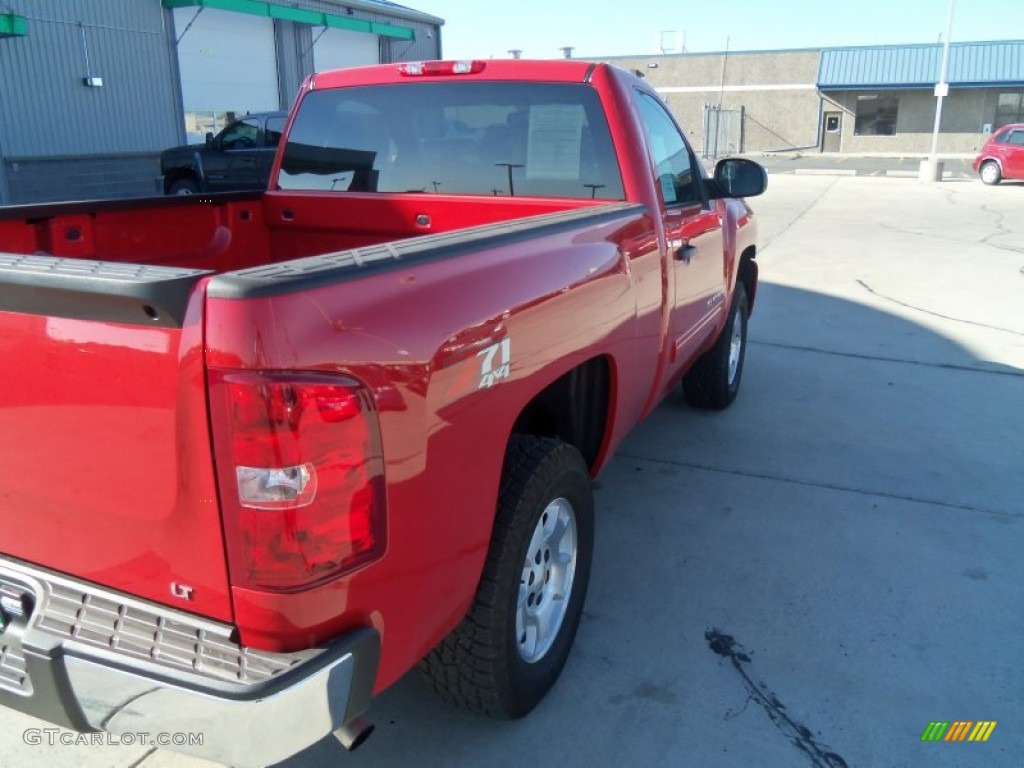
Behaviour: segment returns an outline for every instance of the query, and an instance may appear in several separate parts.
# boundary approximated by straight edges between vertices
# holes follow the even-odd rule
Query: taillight
[[[379,431],[370,393],[356,381],[342,376],[306,373],[263,373],[210,370],[211,417],[231,580],[234,585],[260,589],[287,590],[303,588],[341,575],[382,556],[385,545],[385,509],[382,456]]]
[[[439,61],[409,62],[399,66],[399,73],[404,76],[436,76],[470,74],[478,74],[486,69],[486,62],[478,60],[464,60],[460,61]]]

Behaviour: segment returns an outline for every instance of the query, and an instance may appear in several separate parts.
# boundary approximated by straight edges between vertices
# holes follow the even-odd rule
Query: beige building
[[[693,142],[695,150],[707,157],[738,153],[814,151],[856,154],[926,155],[931,149],[937,100],[934,91],[940,79],[942,45],[923,45],[666,55],[610,58],[608,62],[641,74],[662,94]],[[949,94],[944,103],[938,148],[941,154],[969,154],[977,151],[994,129],[1011,122],[1024,122],[1024,40],[952,44],[948,77]]]

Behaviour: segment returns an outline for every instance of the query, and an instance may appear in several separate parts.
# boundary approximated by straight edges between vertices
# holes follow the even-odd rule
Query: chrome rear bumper
[[[152,737],[152,745],[242,768],[257,768],[283,760],[338,730],[356,723],[369,704],[379,659],[379,635],[368,628],[349,633],[328,647],[291,654],[273,654],[244,648],[231,641],[231,627],[75,580],[10,559],[0,557],[0,704],[78,731],[105,731],[139,740],[142,733]]]

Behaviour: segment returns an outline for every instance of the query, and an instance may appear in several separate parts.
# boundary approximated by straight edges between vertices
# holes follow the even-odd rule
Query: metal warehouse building
[[[920,45],[666,55],[607,59],[612,63],[642,73],[665,98],[695,144],[708,157],[733,153],[798,150],[861,154],[923,155],[930,153],[936,108],[935,87],[941,76],[942,45]],[[975,153],[994,129],[1011,122],[1024,122],[1024,40],[1010,41],[956,43],[951,46],[949,74],[950,94],[944,103],[938,152],[945,154]]]
[[[347,66],[439,58],[441,19],[381,0],[6,0],[0,4],[0,204],[155,194],[160,149],[202,140],[207,131],[217,132],[229,119],[250,112],[288,109],[304,77],[313,71]]]

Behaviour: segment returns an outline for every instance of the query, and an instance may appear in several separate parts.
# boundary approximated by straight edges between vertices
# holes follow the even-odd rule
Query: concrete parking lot
[[[370,714],[378,732],[357,752],[347,757],[331,739],[280,765],[286,768],[437,766],[815,766],[1020,766],[1024,755],[1024,340],[1024,185],[956,181],[924,186],[908,179],[773,175],[767,196],[755,201],[762,233],[761,276],[741,396],[725,414],[700,413],[672,397],[629,438],[599,483],[596,557],[583,625],[561,683],[530,717],[512,724],[483,719],[441,705],[412,673],[376,701]],[[143,747],[29,746],[21,734],[42,724],[11,712],[0,712],[0,766],[194,768],[210,764]],[[921,736],[931,721],[998,721],[986,743],[922,743]]]

